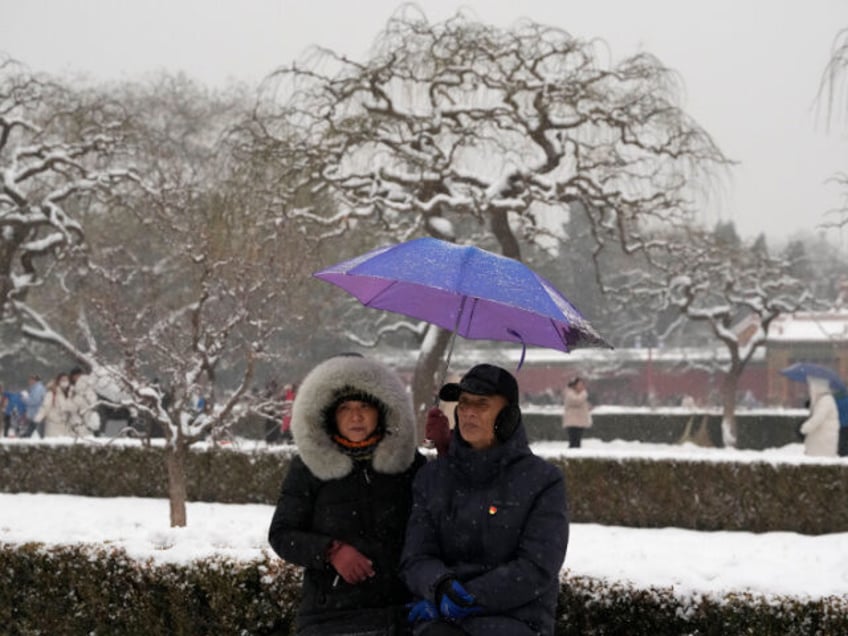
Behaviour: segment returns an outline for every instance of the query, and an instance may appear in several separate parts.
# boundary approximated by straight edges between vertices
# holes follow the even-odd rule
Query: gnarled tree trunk
[[[166,463],[168,479],[168,488],[170,508],[170,521],[171,527],[183,527],[187,526],[186,503],[187,495],[185,463],[188,450],[187,446],[176,439],[172,444],[166,445]]]
[[[435,393],[437,389],[435,385],[441,377],[445,362],[444,358],[452,335],[451,331],[434,327],[430,329],[438,329],[433,345],[429,347],[422,347],[415,369],[413,381],[413,404],[415,411],[419,434],[419,440],[424,439],[425,413],[433,405]]]
[[[722,437],[724,445],[728,447],[737,447],[738,431],[736,416],[736,392],[741,369],[734,365],[728,370],[723,379],[722,384],[722,404],[723,408],[722,417]]]

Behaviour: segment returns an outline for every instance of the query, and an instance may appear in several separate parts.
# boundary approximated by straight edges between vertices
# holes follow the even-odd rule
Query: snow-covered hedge
[[[118,549],[75,546],[14,545],[0,544],[0,623],[16,634],[160,635],[257,634],[289,634],[299,598],[301,579],[299,570],[271,557],[250,563],[223,559],[208,559],[188,564],[155,564],[135,561]]]
[[[680,596],[671,589],[655,588],[642,589],[604,580],[581,577],[570,577],[566,574],[562,579],[556,635],[619,634],[648,634],[662,636],[697,635],[758,634],[803,636],[807,635],[848,634],[848,596],[834,596],[822,599],[809,599],[780,596],[764,596],[748,593],[735,593],[722,597],[703,595]]]
[[[585,433],[585,437],[604,441],[623,440],[664,444],[674,444],[684,437],[701,437],[703,442],[718,447],[722,447],[722,411],[717,408],[698,410],[679,407],[631,407],[599,406],[592,410],[593,425]],[[756,450],[779,447],[798,441],[797,430],[808,414],[806,410],[770,409],[741,409],[736,413],[737,423],[737,437],[736,448]],[[562,406],[538,408],[530,407],[522,411],[530,440],[567,440],[566,432],[562,427]]]
[[[567,457],[545,456],[563,470],[567,479],[572,521],[634,527],[674,527],[699,530],[792,531],[807,534],[824,534],[848,531],[848,506],[836,504],[848,500],[848,463],[837,460],[819,462],[763,460],[732,461],[699,457],[614,456],[610,457],[581,454]],[[167,493],[162,447],[145,448],[136,444],[105,444],[93,440],[64,444],[27,441],[0,444],[0,489],[4,492],[38,492],[110,497],[124,496],[165,497]],[[210,447],[195,448],[188,461],[188,494],[191,501],[274,504],[294,447],[245,449]]]
[[[0,624],[18,634],[90,634],[198,635],[217,634],[283,635],[293,633],[292,624],[299,598],[301,579],[299,570],[271,556],[248,562],[212,559],[176,564],[157,564],[132,560],[121,550],[107,547],[22,545],[0,544]],[[601,580],[569,576],[566,571],[562,579],[556,635],[627,634],[677,635],[682,634],[848,634],[848,600],[845,596],[814,600],[736,594],[722,598],[682,597],[667,589],[638,589]]]
[[[615,458],[593,457],[547,458],[566,473],[571,516],[573,522],[648,528],[671,527],[711,531],[715,530],[761,532],[788,531],[814,535],[848,531],[848,484],[848,463],[836,461],[813,463],[754,461],[711,461],[706,459],[632,456]]]

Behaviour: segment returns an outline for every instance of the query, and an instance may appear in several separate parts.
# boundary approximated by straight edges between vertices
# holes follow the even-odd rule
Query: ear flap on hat
[[[502,443],[506,441],[513,435],[521,420],[521,412],[519,407],[515,404],[509,403],[499,412],[494,425],[494,432],[498,441]]]

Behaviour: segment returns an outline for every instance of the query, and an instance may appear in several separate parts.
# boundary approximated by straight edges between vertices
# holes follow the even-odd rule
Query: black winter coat
[[[293,403],[291,428],[298,450],[283,484],[269,531],[269,542],[277,554],[287,561],[304,567],[302,598],[297,620],[298,634],[394,634],[407,628],[405,603],[412,597],[398,577],[400,555],[411,504],[411,486],[414,475],[425,460],[417,450],[415,422],[409,392],[394,372],[377,361],[355,356],[340,356],[326,360],[314,368],[303,381]],[[381,438],[369,459],[357,460],[333,441],[330,433],[336,405],[345,394],[370,399],[379,405]],[[334,539],[352,545],[372,561],[376,576],[355,585],[347,584],[327,561],[327,551]]]
[[[568,538],[568,520],[565,484],[561,470],[531,453],[523,426],[519,426],[514,435],[503,444],[484,451],[474,451],[455,432],[448,455],[431,462],[420,470],[413,484],[413,510],[409,521],[400,574],[416,597],[434,600],[436,586],[447,578],[457,578],[485,610],[485,616],[465,620],[461,626],[470,634],[553,634],[559,585],[559,572],[565,557]]]
[[[298,621],[299,630],[326,622],[359,623],[361,628],[389,624],[405,616],[404,605],[411,600],[411,595],[397,574],[405,529],[411,506],[411,484],[416,471],[427,461],[417,453],[412,466],[401,474],[388,475],[375,472],[368,461],[355,462],[353,471],[341,479],[322,481],[314,476],[299,457],[294,458],[281,490],[269,533],[269,541],[276,553],[287,561],[305,567],[302,599]],[[358,585],[347,584],[326,561],[327,550],[334,539],[349,543],[372,561],[376,576]]]

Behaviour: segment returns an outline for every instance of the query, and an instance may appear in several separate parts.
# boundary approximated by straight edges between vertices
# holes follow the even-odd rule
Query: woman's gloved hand
[[[327,560],[344,580],[350,584],[356,584],[374,576],[373,562],[352,546],[339,541],[333,541],[327,553]]]

